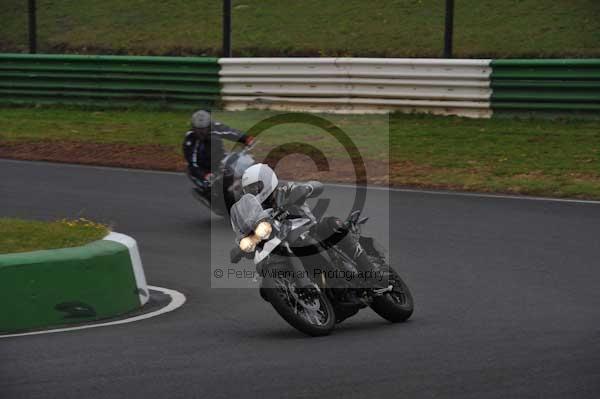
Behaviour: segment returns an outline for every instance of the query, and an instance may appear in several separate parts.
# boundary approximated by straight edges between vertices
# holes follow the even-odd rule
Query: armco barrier
[[[219,65],[216,58],[182,57],[145,57],[111,56],[0,54],[0,101],[4,103],[69,104],[87,104],[92,105],[123,106],[139,104],[197,107],[201,106],[210,107],[218,100],[220,90],[218,76]]]
[[[141,262],[135,241],[130,237],[115,233],[111,233],[103,239],[80,247],[0,255],[0,332],[9,332],[77,323],[121,315],[141,307],[148,299],[148,291]]]
[[[492,100],[493,111],[506,110],[533,111],[537,110],[560,111],[600,111],[600,59],[574,59],[570,60],[492,60],[492,66],[491,85],[493,89]]]
[[[240,110],[250,108],[304,111],[345,112],[387,112],[391,111],[426,112],[438,114],[454,114],[481,117],[489,116],[491,90],[489,86],[490,60],[403,59],[338,58],[223,58],[219,60],[221,67],[222,101],[225,109]]]
[[[358,58],[228,58],[97,56],[0,54],[0,103],[66,103],[111,106],[128,106],[138,104],[192,108],[222,106],[228,110],[261,109],[346,113],[423,112],[446,115],[451,114],[475,117],[490,117],[493,111],[600,111],[600,59],[544,60],[396,59]]]

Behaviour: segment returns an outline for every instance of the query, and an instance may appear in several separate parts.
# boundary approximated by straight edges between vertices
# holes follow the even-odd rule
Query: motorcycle
[[[194,185],[192,189],[192,194],[194,198],[214,212],[217,216],[224,216],[228,214],[231,207],[242,195],[241,179],[243,174],[246,169],[256,163],[250,151],[255,147],[258,141],[254,141],[251,145],[244,147],[237,151],[231,151],[221,160],[219,169],[215,173],[210,185],[203,185],[199,184],[197,179],[188,172],[187,175]]]
[[[309,336],[320,336],[330,334],[336,324],[356,314],[359,310],[368,306],[383,318],[391,322],[403,322],[413,314],[413,298],[408,287],[399,275],[386,261],[384,251],[373,238],[361,235],[361,227],[369,218],[360,218],[360,211],[353,211],[341,227],[355,240],[355,251],[366,251],[374,273],[380,273],[387,285],[380,289],[363,287],[357,280],[339,277],[360,275],[354,257],[341,250],[335,243],[311,238],[319,235],[315,231],[316,222],[304,217],[290,219],[285,205],[280,209],[263,209],[257,198],[250,194],[245,194],[231,209],[231,223],[237,237],[238,246],[232,249],[230,255],[232,263],[237,263],[243,258],[253,259],[257,273],[261,278],[260,293],[263,299],[270,303],[280,316],[292,326]],[[299,252],[293,245],[306,239],[313,244],[299,251],[321,259],[308,265],[301,262],[295,254]],[[292,197],[287,200],[289,205],[299,204],[305,199]],[[308,277],[312,288],[300,283]]]

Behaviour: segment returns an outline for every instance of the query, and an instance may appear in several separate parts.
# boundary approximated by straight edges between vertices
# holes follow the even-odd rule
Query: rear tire
[[[370,306],[375,312],[383,318],[393,323],[406,321],[412,315],[414,308],[414,304],[411,292],[406,284],[395,270],[389,266],[382,266],[389,271],[389,282],[393,287],[391,292],[375,298]]]

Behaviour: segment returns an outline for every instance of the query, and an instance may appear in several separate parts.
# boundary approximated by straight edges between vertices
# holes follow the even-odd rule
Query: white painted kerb
[[[145,276],[137,244],[133,238],[123,234],[112,232],[102,239],[116,242],[126,246],[128,248],[138,291],[140,302],[142,306],[149,300],[149,293]]]

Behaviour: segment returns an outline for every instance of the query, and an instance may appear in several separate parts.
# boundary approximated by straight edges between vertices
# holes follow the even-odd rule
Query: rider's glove
[[[209,172],[204,175],[204,179],[208,187],[212,186],[213,183],[215,179],[215,175],[213,173]]]

